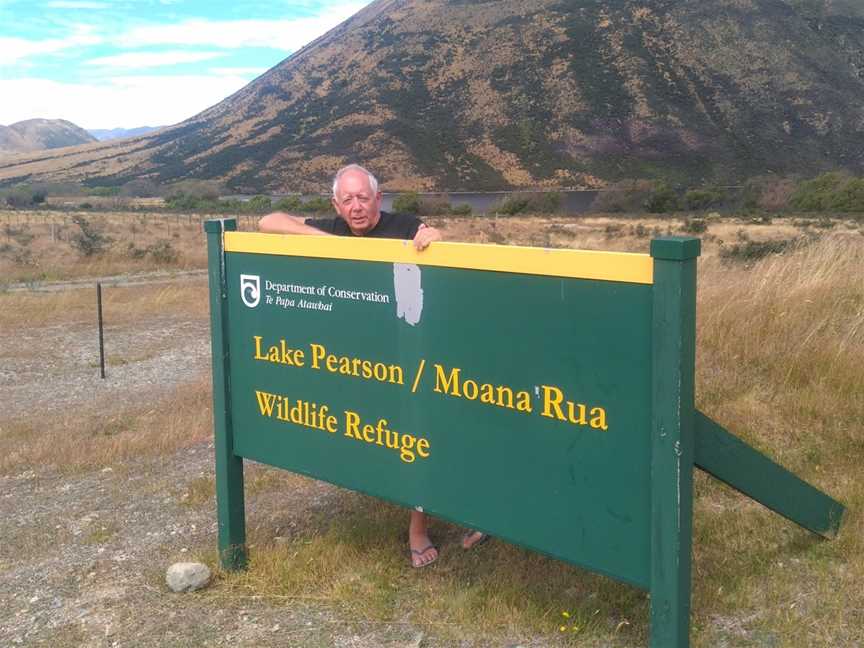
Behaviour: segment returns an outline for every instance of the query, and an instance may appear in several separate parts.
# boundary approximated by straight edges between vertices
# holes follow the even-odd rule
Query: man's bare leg
[[[410,515],[409,532],[409,545],[411,552],[412,565],[415,567],[422,567],[436,560],[439,553],[429,538],[427,530],[427,518],[424,512],[411,511]]]

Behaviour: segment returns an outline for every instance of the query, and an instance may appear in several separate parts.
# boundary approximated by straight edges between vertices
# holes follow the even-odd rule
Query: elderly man
[[[332,203],[339,217],[318,219],[306,219],[281,212],[270,213],[259,220],[259,228],[262,232],[317,235],[326,234],[348,236],[363,236],[412,240],[417,250],[423,250],[432,242],[441,238],[440,232],[435,228],[429,227],[416,217],[388,213],[380,210],[382,195],[378,190],[377,179],[367,170],[355,163],[339,170],[334,179]]]
[[[376,179],[367,169],[355,164],[341,168],[334,177],[332,203],[339,217],[330,218],[308,219],[280,212],[268,214],[259,221],[259,230],[263,232],[292,234],[358,236],[412,240],[416,250],[424,250],[434,241],[442,239],[438,229],[428,226],[415,216],[393,214],[380,211],[382,196]],[[409,544],[412,566],[417,567],[427,566],[438,558],[438,552],[428,535],[426,514],[413,510],[410,515],[409,532]],[[463,537],[462,546],[467,549],[480,543],[487,539],[487,535],[476,531],[470,531]]]

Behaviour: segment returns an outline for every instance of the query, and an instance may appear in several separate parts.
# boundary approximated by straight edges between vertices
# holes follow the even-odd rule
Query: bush
[[[646,180],[623,180],[610,185],[605,189],[599,191],[592,203],[591,210],[595,212],[638,212],[642,210],[651,193],[653,186],[651,182]]]
[[[175,263],[179,258],[179,253],[173,247],[170,241],[166,240],[160,240],[146,247],[146,253],[155,261],[160,263],[171,264]]]
[[[322,196],[316,196],[309,199],[300,205],[299,211],[307,213],[314,213],[318,214],[331,212],[332,208],[332,204],[329,198]]]
[[[18,185],[3,192],[4,199],[7,206],[15,208],[23,208],[44,203],[46,196],[46,192],[42,189],[36,189],[27,185]]]
[[[645,203],[645,209],[651,213],[667,213],[676,211],[679,205],[677,194],[671,186],[664,182],[658,182],[655,186]]]
[[[813,179],[800,183],[790,198],[791,205],[800,210],[809,211],[864,212],[864,179],[851,177],[843,173],[837,172],[823,174]]]
[[[101,254],[108,245],[112,242],[111,238],[104,235],[96,229],[85,218],[77,216],[72,219],[74,224],[78,226],[79,231],[74,234],[70,237],[70,244],[83,256],[88,257]]]
[[[287,196],[280,199],[272,206],[275,211],[282,211],[287,212],[298,211],[301,205],[301,200],[299,196],[295,195]]]
[[[785,239],[770,241],[756,241],[748,240],[741,243],[728,246],[722,246],[719,251],[721,259],[749,263],[761,259],[770,255],[781,254],[791,249],[804,245],[806,241],[799,238],[793,239]]]
[[[421,209],[421,200],[419,194],[416,192],[407,192],[398,195],[393,201],[392,208],[394,212],[415,215],[419,214]]]
[[[247,209],[254,212],[261,212],[270,211],[272,208],[272,201],[268,196],[260,195],[256,195],[246,203]]]
[[[723,203],[726,197],[725,193],[722,189],[716,188],[706,188],[704,189],[693,189],[686,192],[684,196],[684,204],[687,209],[692,210],[705,210],[711,207],[719,205]]]
[[[708,224],[704,219],[690,218],[685,218],[681,227],[682,231],[697,234],[706,232],[708,228]]]
[[[513,215],[521,213],[554,213],[558,211],[560,207],[562,198],[560,192],[527,192],[523,193],[515,193],[503,199],[501,203],[495,208],[495,212],[505,215]]]
[[[458,216],[470,216],[473,212],[471,205],[466,203],[455,205],[450,206],[450,214]]]

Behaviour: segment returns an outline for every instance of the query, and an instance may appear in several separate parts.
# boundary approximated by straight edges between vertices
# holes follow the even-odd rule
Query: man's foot
[[[462,547],[465,549],[470,549],[487,541],[490,537],[489,535],[480,531],[470,530],[462,537]]]
[[[438,556],[438,552],[436,547],[431,543],[420,549],[415,549],[411,548],[411,563],[414,568],[419,568],[427,566],[436,560]]]

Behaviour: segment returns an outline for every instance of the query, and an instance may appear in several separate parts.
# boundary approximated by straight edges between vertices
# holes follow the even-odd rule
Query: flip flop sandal
[[[471,530],[463,536],[463,549],[472,549],[484,543],[489,540],[491,536],[483,532],[478,531],[474,530]],[[478,534],[480,537],[468,546],[467,547],[464,545],[464,541]]]
[[[411,561],[412,567],[417,568],[421,568],[429,565],[436,561],[438,557],[437,554],[437,548],[432,544],[431,544],[420,550],[411,549],[412,560]],[[436,556],[426,562],[416,563],[413,556],[421,557],[431,549],[436,549]]]

